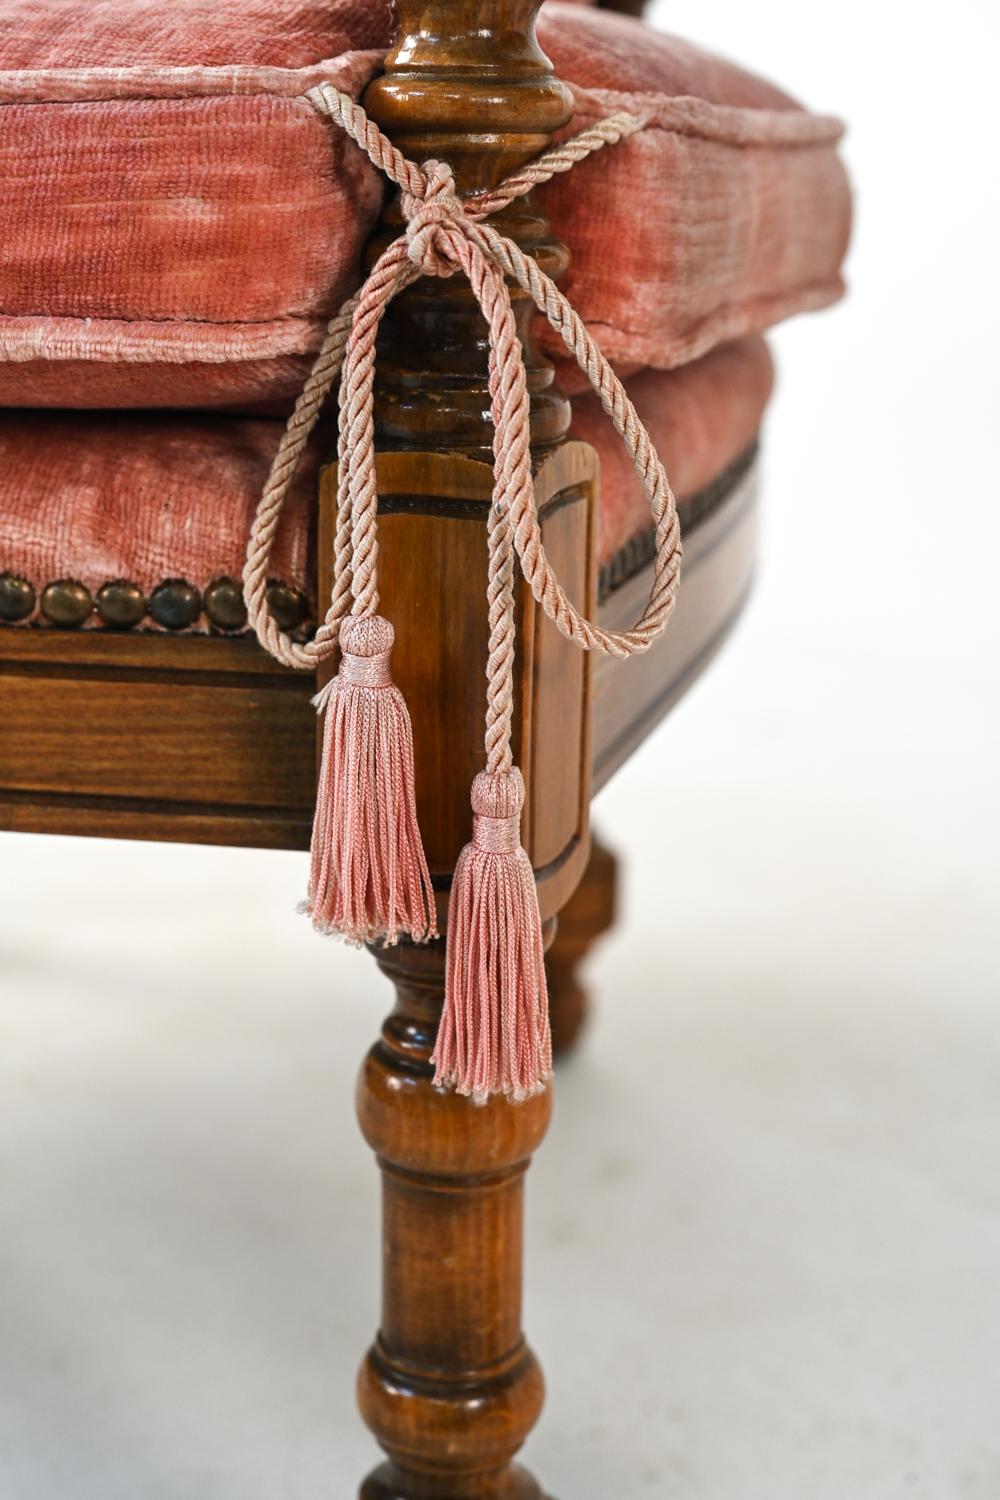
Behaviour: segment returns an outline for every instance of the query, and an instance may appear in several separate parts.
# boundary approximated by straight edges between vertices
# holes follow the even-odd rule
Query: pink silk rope
[[[461,200],[448,164],[432,160],[418,166],[396,149],[352,99],[323,83],[305,95],[318,111],[339,125],[400,189],[405,231],[379,257],[361,289],[330,322],[324,344],[288,424],[251,527],[244,578],[249,619],[263,647],[287,665],[310,671],[335,652],[344,616],[368,619],[377,612],[377,500],[373,385],[378,327],[392,297],[421,276],[449,277],[459,271],[467,278],[487,323],[489,340],[489,382],[493,422],[494,486],[489,526],[486,770],[498,774],[510,771],[514,646],[513,572],[518,564],[535,598],[563,634],[582,648],[624,658],[647,649],[666,626],[676,601],[682,554],[676,504],[662,464],[621,383],[570,304],[529,255],[483,220],[489,215],[594,152],[636,133],[645,122],[632,114],[617,113],[547,151],[490,192]],[[630,630],[610,631],[587,619],[565,595],[542,543],[531,465],[528,391],[507,277],[527,292],[584,371],[626,448],[649,501],[655,532],[655,557],[650,599]],[[296,643],[279,629],[266,604],[267,564],[284,499],[323,402],[340,375],[338,501],[332,598],[313,641]]]

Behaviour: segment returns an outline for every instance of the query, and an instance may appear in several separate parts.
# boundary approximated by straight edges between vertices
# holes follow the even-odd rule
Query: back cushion
[[[300,386],[329,315],[358,283],[361,248],[377,220],[385,184],[356,147],[300,97],[321,78],[357,97],[377,68],[390,29],[388,8],[365,0],[77,0],[0,0],[0,377],[0,405],[231,406],[287,402]],[[849,193],[836,151],[837,123],[808,115],[772,85],[629,19],[558,3],[544,7],[538,34],[559,75],[575,86],[575,130],[615,108],[642,109],[649,128],[545,187],[541,199],[556,232],[574,251],[566,290],[607,351],[621,366],[674,366],[791,313],[836,299],[849,224]]]

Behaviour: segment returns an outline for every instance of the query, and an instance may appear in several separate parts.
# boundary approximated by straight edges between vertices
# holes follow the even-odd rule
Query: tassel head
[[[473,838],[458,857],[449,906],[445,1003],[433,1058],[436,1068],[435,1081],[483,1103],[491,1094],[502,1094],[517,1102],[543,1090],[551,1074],[551,1045],[540,914],[533,871],[520,840],[520,819],[525,796],[522,776],[516,767],[505,773],[479,773],[472,788]]]
[[[418,942],[436,936],[434,896],[416,817],[412,733],[406,702],[392,681],[389,663],[394,637],[392,624],[380,616],[346,619],[341,628],[341,669],[312,702],[324,716],[323,745],[312,840],[309,891],[304,908],[319,931],[339,935],[354,943],[396,943],[403,934]]]

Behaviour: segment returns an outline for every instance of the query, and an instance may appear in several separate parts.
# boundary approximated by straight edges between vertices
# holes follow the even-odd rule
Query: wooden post
[[[572,113],[572,95],[557,81],[534,36],[534,22],[541,0],[398,0],[399,34],[382,73],[367,89],[363,105],[399,148],[417,162],[435,157],[450,163],[461,195],[494,185],[543,150]],[[471,291],[460,276],[447,280],[424,278],[396,301],[385,321],[376,380],[379,447],[459,452],[491,460],[486,328]],[[554,384],[551,364],[538,353],[530,330],[534,306],[520,288],[511,289],[531,392],[532,438],[536,451],[563,438],[570,421],[570,404]],[[566,248],[554,240],[531,195],[517,199],[490,221],[534,255],[547,274],[557,277],[569,262]],[[386,236],[398,233],[400,218],[395,203],[386,215]]]
[[[431,1053],[444,993],[444,943],[377,951],[377,962],[396,987],[397,1003],[361,1072],[358,1117],[383,1173],[383,1304],[381,1328],[359,1374],[359,1406],[389,1459],[364,1482],[362,1500],[542,1500],[537,1482],[511,1462],[542,1409],[542,1375],[521,1331],[523,1176],[550,1118],[548,1092],[517,1107],[497,1098],[480,1107],[434,1086]],[[393,303],[380,336],[376,388],[380,497],[380,594],[398,633],[392,668],[413,712],[419,815],[443,916],[454,858],[470,833],[470,776],[482,763],[486,624],[485,585],[491,449],[485,325],[468,286],[456,279],[423,278]],[[572,110],[569,92],[556,81],[533,36],[538,0],[398,0],[399,38],[363,101],[370,114],[409,157],[447,159],[462,193],[491,186],[545,148]],[[519,648],[513,747],[526,779],[525,844],[538,871],[543,916],[549,919],[574,886],[587,859],[590,771],[588,666],[552,628],[537,629],[537,606],[523,588],[517,602]],[[590,449],[564,442],[570,411],[531,335],[531,306],[518,290],[513,297],[528,373],[540,516],[568,587],[592,604],[594,581],[594,468]],[[532,200],[521,198],[496,218],[499,226],[557,275],[567,260]],[[398,209],[392,204],[371,254],[399,229]],[[328,528],[333,496],[327,476],[323,514]]]
[[[618,864],[615,855],[594,837],[591,842],[590,859],[579,885],[560,912],[555,939],[547,953],[547,964],[553,1049],[557,1055],[564,1055],[574,1047],[587,1020],[588,995],[579,972],[581,965],[598,939],[612,928],[616,920]]]
[[[359,1375],[361,1413],[390,1457],[362,1486],[362,1500],[542,1500],[536,1481],[510,1462],[540,1414],[543,1396],[542,1373],[521,1332],[523,1178],[531,1154],[546,1132],[550,1111],[549,1091],[518,1107],[496,1098],[481,1108],[433,1086],[429,1061],[443,996],[444,944],[381,951],[378,964],[397,987],[397,1004],[361,1074],[358,1118],[383,1172],[383,1305],[380,1331]]]

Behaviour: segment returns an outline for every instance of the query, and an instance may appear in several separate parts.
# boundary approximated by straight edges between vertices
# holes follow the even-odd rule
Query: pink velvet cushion
[[[321,77],[357,96],[376,69],[388,34],[388,7],[362,0],[0,0],[0,389],[0,405],[233,405],[287,399],[298,389],[327,317],[357,281],[360,248],[378,214],[384,184],[358,151],[299,97]],[[562,4],[544,8],[538,32],[560,75],[576,86],[576,128],[621,105],[643,109],[650,128],[544,189],[544,206],[575,257],[566,289],[611,356],[625,366],[672,367],[713,346],[837,297],[849,220],[849,193],[836,151],[837,123],[809,115],[767,83],[625,18]]]
[[[147,596],[164,580],[182,578],[202,591],[219,576],[240,577],[250,521],[282,430],[281,421],[216,414],[90,413],[0,412],[0,573],[28,581],[38,599],[46,584],[71,577],[94,594],[106,582],[127,578]],[[753,338],[720,349],[676,372],[645,372],[627,385],[663,456],[681,498],[699,492],[744,452],[756,436],[773,381],[770,357],[762,339]],[[601,463],[600,549],[604,561],[650,523],[645,500],[607,420],[590,397],[574,401],[574,433],[596,444]],[[334,433],[320,433],[298,476],[273,553],[271,574],[313,598],[313,532],[318,459],[336,446]]]
[[[691,363],[672,371],[645,370],[625,380],[627,391],[662,458],[677,497],[685,500],[706,487],[754,443],[773,384],[773,366],[766,342],[759,336],[723,345]],[[571,434],[594,445],[600,460],[600,514],[599,547],[601,562],[609,561],[628,541],[651,525],[647,499],[625,450],[613,432],[597,395],[590,393],[574,397]]]

